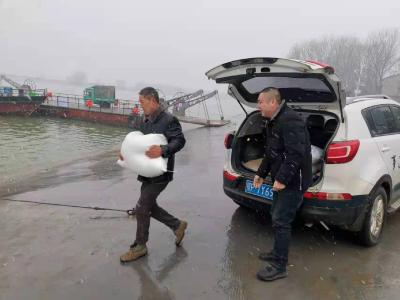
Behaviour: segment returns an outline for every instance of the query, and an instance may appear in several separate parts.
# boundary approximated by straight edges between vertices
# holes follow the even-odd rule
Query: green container
[[[109,108],[115,100],[115,86],[107,86],[97,85],[85,89],[84,92],[84,101],[91,100],[92,100],[94,104],[97,104],[101,106],[99,107],[105,107]]]

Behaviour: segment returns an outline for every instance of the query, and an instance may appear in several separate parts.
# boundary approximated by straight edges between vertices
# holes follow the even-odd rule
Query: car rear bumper
[[[327,224],[343,227],[349,229],[356,230],[360,229],[364,220],[368,202],[368,196],[353,196],[352,200],[336,200],[338,201],[327,200],[323,201],[319,200],[304,199],[304,201],[300,213],[301,218],[307,221],[314,222],[318,222],[322,221]]]
[[[340,226],[352,230],[359,230],[363,222],[368,202],[368,195],[363,195],[361,196],[355,196],[350,200],[329,200],[305,199],[299,213],[301,218],[308,222],[319,222],[321,221],[329,225]],[[225,194],[239,204],[252,208],[269,210],[272,203],[272,201],[248,194],[244,192],[240,185],[233,185],[229,182],[224,182],[224,190]]]

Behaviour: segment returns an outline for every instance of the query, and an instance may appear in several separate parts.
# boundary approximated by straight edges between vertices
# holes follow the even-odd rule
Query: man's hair
[[[148,98],[148,97],[152,97],[157,101],[155,102],[159,103],[159,95],[156,89],[152,87],[144,87],[139,93],[139,95]]]
[[[260,93],[267,93],[271,95],[275,98],[279,105],[280,104],[282,103],[282,99],[281,95],[279,91],[279,89],[272,87],[266,87],[268,88],[264,88]]]

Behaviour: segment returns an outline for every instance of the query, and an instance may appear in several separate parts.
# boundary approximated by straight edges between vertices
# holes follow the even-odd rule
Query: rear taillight
[[[226,149],[231,149],[232,143],[234,136],[234,134],[232,133],[230,133],[226,135],[224,140],[224,144]]]
[[[350,162],[354,158],[358,151],[360,144],[359,140],[350,140],[352,141],[336,142],[330,144],[327,150],[326,155],[326,163],[329,164],[338,164]]]
[[[304,198],[308,199],[325,200],[350,200],[352,199],[352,195],[347,193],[327,193],[321,192],[315,193],[308,192],[304,193]]]
[[[225,170],[224,170],[223,174],[224,178],[225,178],[230,181],[233,181],[237,179],[239,177],[232,174]]]

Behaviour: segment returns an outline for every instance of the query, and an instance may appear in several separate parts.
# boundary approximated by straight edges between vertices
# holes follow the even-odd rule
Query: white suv
[[[237,100],[247,116],[235,132],[230,133],[225,137],[226,159],[223,176],[225,193],[240,205],[252,207],[264,207],[272,201],[271,179],[267,177],[261,189],[254,188],[252,181],[264,154],[265,139],[264,120],[258,111],[247,112],[242,104],[255,108],[259,92],[266,87],[277,87],[289,106],[295,109],[304,119],[307,125],[313,150],[313,184],[304,195],[304,202],[301,209],[301,216],[307,221],[322,221],[327,224],[336,225],[359,233],[360,240],[369,247],[379,242],[386,215],[400,207],[400,104],[384,96],[367,96],[346,99],[339,80],[332,67],[315,62],[273,58],[249,58],[225,63],[207,72],[207,77],[219,83],[229,84],[228,93]]]

